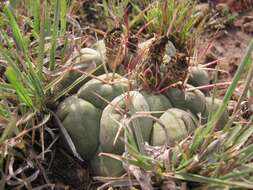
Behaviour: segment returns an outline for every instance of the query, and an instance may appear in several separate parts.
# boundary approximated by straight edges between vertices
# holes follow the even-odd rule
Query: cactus
[[[93,75],[99,75],[103,73],[104,73],[104,71],[102,67],[100,68],[96,68],[102,64],[102,58],[99,53],[99,52],[93,49],[89,48],[84,48],[79,51],[81,52],[74,52],[73,59],[72,61],[72,59],[67,62],[65,66],[71,68],[63,74],[63,78],[59,81],[61,82],[57,83],[53,90],[55,92],[61,91],[69,86],[77,79],[83,75],[82,71],[88,73],[94,71]],[[88,75],[86,79],[85,79],[76,86],[70,91],[70,94],[74,94],[79,88],[89,80],[92,79]]]
[[[120,127],[120,122],[122,121],[123,117],[127,117],[131,116],[137,112],[149,112],[150,110],[148,104],[143,96],[139,92],[135,91],[131,91],[114,98],[110,104],[106,106],[102,113],[100,125],[100,139],[101,147],[103,151],[112,153],[121,154],[124,152],[124,144],[121,140],[124,136],[124,129],[122,129],[120,133],[119,138],[114,145],[114,140],[117,134]],[[152,120],[144,117],[136,119],[140,125],[141,129],[142,136],[145,141],[149,142],[150,135],[152,127]]]
[[[208,73],[204,70],[197,66],[195,66],[190,69],[189,77],[188,82],[188,83],[196,87],[200,86],[204,86],[209,84],[209,80]]]
[[[160,113],[150,113],[154,116],[158,118],[163,114],[161,113],[167,110],[167,109],[172,108],[172,104],[171,103],[167,97],[161,94],[156,95],[145,91],[142,91],[141,94],[143,95],[147,102],[150,108],[150,111],[153,112],[162,112]]]
[[[167,96],[173,106],[173,107],[178,108],[184,110],[186,110],[187,107],[185,99],[185,93],[182,89],[176,88],[172,88],[168,89],[165,93],[165,96]]]
[[[99,156],[99,153],[102,153],[101,148],[99,148],[95,156],[91,159],[90,164],[90,170],[92,175],[97,176],[101,176],[105,177],[109,176],[113,177],[117,177],[123,174],[124,173],[124,169],[121,161],[115,159],[107,156]]]
[[[202,114],[205,112],[206,108],[206,101],[205,96],[200,90],[196,89],[192,90],[194,91],[189,91],[185,92],[185,98],[187,110],[188,108],[192,113],[196,115],[198,114]]]
[[[205,123],[207,122],[208,117],[211,112],[213,112],[217,111],[218,107],[220,107],[222,104],[222,100],[215,98],[214,97],[214,102],[212,98],[213,97],[206,97],[206,111],[204,112],[202,122]],[[229,117],[229,114],[227,110],[225,110],[225,111],[220,119],[217,124],[217,128],[220,129],[222,129],[228,121]]]
[[[110,101],[117,96],[118,96],[127,91],[129,82],[128,81],[128,80],[115,73],[115,74],[110,73],[108,74],[104,74],[92,79],[82,86],[79,90],[77,94],[78,97],[88,101],[98,108],[102,110],[105,108],[108,103],[108,102],[112,102]]]
[[[90,103],[75,96],[70,96],[61,103],[58,108],[57,113],[58,116],[62,122],[63,125],[69,134],[76,148],[78,153],[82,156],[82,158],[86,160],[90,160],[94,155],[99,145],[99,122],[101,115],[101,111],[95,107]]]
[[[161,146],[167,143],[168,145],[172,146],[177,142],[179,142],[188,136],[196,127],[196,120],[192,114],[182,110],[175,108],[174,108],[167,110],[158,120],[164,125],[165,129],[157,122],[154,124],[153,129],[151,136],[151,144],[154,146]]]

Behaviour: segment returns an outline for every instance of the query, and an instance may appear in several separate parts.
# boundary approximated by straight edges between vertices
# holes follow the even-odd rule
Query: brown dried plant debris
[[[162,37],[157,37],[153,44],[149,48],[147,55],[143,62],[137,66],[137,73],[140,73],[139,77],[144,85],[144,88],[149,88],[147,89],[155,90],[155,92],[160,92],[169,87],[175,85],[177,86],[185,81],[188,71],[188,65],[187,54],[178,52],[173,56],[168,59],[170,60],[164,60],[167,42],[168,43],[170,39],[166,36],[160,36]]]
[[[124,32],[122,28],[114,28],[106,34],[104,41],[105,41],[106,51],[106,55],[107,61],[106,59],[107,64],[112,71],[115,71],[116,69],[119,65],[127,63],[131,57],[132,56],[136,53],[138,40],[130,31]]]
[[[123,52],[124,54],[123,43],[123,37],[122,35],[123,31],[119,28],[114,28],[114,29],[108,32],[105,37],[104,42],[105,40],[106,52],[106,56],[107,60],[106,61],[110,69],[113,70],[120,64],[122,63],[124,57]]]

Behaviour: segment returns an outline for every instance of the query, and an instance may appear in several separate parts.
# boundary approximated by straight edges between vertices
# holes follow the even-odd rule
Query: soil
[[[224,30],[218,32],[214,31],[207,31],[200,37],[200,41],[197,45],[199,49],[206,49],[207,45],[211,45],[210,46],[201,60],[202,64],[208,63],[219,60],[218,63],[220,69],[228,72],[225,74],[220,74],[220,78],[225,80],[229,77],[230,79],[234,74],[241,60],[250,41],[253,36],[253,10],[240,14],[232,25]]]
[[[49,178],[51,183],[55,184],[55,189],[58,190],[65,189],[63,190],[71,189],[78,190],[82,187],[84,189],[83,187],[89,187],[91,183],[91,182],[87,168],[84,164],[75,159],[70,155],[67,153],[62,149],[56,148],[55,153],[54,161],[53,161],[48,178]]]
[[[214,83],[216,70],[218,70],[217,74],[218,78],[218,83],[229,82],[231,81],[236,71],[251,40],[253,36],[253,2],[250,8],[244,11],[239,12],[232,12],[233,14],[237,14],[236,19],[230,25],[219,31],[207,29],[200,37],[198,43],[197,41],[197,46],[199,58],[199,63],[204,65],[208,64],[207,70],[209,70],[209,75],[212,83]],[[236,101],[241,94],[243,86],[243,82],[237,88],[232,99]],[[219,87],[218,96],[222,98],[226,92],[228,85],[229,84]],[[250,108],[248,112],[253,113]],[[213,62],[214,64],[209,65]],[[231,108],[232,110],[233,104]]]

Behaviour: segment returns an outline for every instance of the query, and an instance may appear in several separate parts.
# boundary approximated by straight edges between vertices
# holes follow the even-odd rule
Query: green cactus
[[[115,74],[110,73],[108,74],[104,74],[92,79],[82,86],[77,93],[78,97],[88,101],[98,108],[102,110],[105,108],[109,101],[110,103],[113,98],[114,98],[122,94],[127,91],[129,83],[128,80],[115,73]]]
[[[90,164],[90,170],[92,175],[96,176],[109,177],[107,176],[113,177],[117,177],[123,174],[124,173],[124,169],[121,161],[115,159],[107,156],[99,156],[99,152],[100,154],[102,152],[101,148],[99,148],[95,156],[91,159]]]
[[[58,108],[57,113],[58,116],[62,122],[63,125],[69,134],[76,148],[78,153],[82,156],[82,158],[86,160],[90,160],[94,155],[99,145],[99,128],[101,113],[101,111],[95,107],[90,103],[75,96],[70,96],[61,103]]]
[[[209,80],[208,73],[203,69],[198,66],[195,66],[190,69],[189,77],[188,82],[188,83],[196,87],[200,86],[204,86],[209,84]]]
[[[135,91],[131,91],[126,93],[119,96],[112,100],[111,104],[107,105],[103,111],[101,116],[100,133],[100,139],[101,147],[103,151],[117,154],[122,154],[124,151],[124,144],[121,140],[124,136],[124,129],[122,129],[118,139],[115,145],[113,143],[116,136],[120,127],[120,123],[124,117],[128,117],[133,115],[137,112],[149,112],[150,110],[148,104],[143,96],[139,92]],[[152,127],[152,120],[146,117],[135,119],[140,124],[142,136],[145,141],[149,142],[150,135]]]
[[[164,125],[165,129],[157,122],[154,124],[153,129],[151,136],[151,144],[154,146],[161,146],[167,143],[168,143],[168,145],[172,146],[177,142],[179,142],[185,138],[191,133],[193,132],[196,127],[196,120],[194,116],[192,114],[182,110],[175,108],[174,108],[167,110],[158,120]]]
[[[160,113],[150,113],[154,116],[158,118],[163,114],[161,113],[173,107],[171,103],[167,97],[161,94],[154,94],[144,91],[141,92],[141,93],[144,97],[148,104],[151,112],[162,112]]]

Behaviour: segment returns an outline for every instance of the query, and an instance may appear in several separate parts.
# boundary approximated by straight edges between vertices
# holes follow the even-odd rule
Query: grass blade
[[[238,148],[244,145],[248,139],[252,136],[253,132],[253,125],[252,125],[248,127],[247,128],[247,129],[243,131],[240,132],[241,135],[237,138],[234,144],[236,144],[234,145],[238,147]]]
[[[16,116],[12,116],[10,119],[9,123],[8,124],[1,135],[0,142],[1,145],[6,139],[11,137],[11,135],[14,135],[12,134],[17,133],[18,129],[16,126],[17,121],[17,117]]]
[[[66,26],[67,22],[66,23],[67,9],[67,1],[65,0],[61,0],[61,36],[62,36],[64,35],[66,30]]]
[[[227,148],[233,145],[234,145],[235,140],[238,138],[238,134],[239,135],[242,128],[242,126],[240,125],[238,125],[234,127],[230,129],[230,130],[227,136],[228,138],[226,140],[224,144],[225,148]]]
[[[29,52],[28,51],[27,45],[24,39],[23,38],[18,25],[15,18],[10,9],[6,6],[4,8],[4,12],[7,17],[9,21],[10,27],[11,25],[12,33],[13,35],[16,43],[18,47],[19,48],[25,53]]]
[[[33,102],[31,98],[29,97],[27,89],[25,88],[21,82],[22,81],[18,78],[19,76],[12,67],[8,67],[5,73],[9,81],[16,91],[17,94],[21,101],[25,103],[28,107],[34,108]]]
[[[225,186],[236,187],[244,188],[253,189],[253,188],[252,184],[250,184],[242,182],[232,181],[220,179],[216,178],[206,177],[198,175],[192,174],[181,174],[179,173],[174,175],[174,177],[178,179],[190,181],[195,182],[207,184],[217,185],[224,188]]]
[[[46,2],[44,0],[41,12],[42,13],[40,23],[39,41],[38,52],[38,73],[41,80],[43,77],[43,61],[44,57],[45,43],[45,23],[46,11],[47,11],[45,6]]]
[[[54,17],[53,32],[51,42],[50,59],[49,69],[52,71],[55,69],[55,61],[56,47],[58,35],[59,28],[58,30],[59,22],[59,17],[61,2],[60,0],[55,0],[54,3],[54,9],[55,9],[54,13]]]
[[[48,1],[44,1],[45,7],[44,5],[45,13],[45,30],[46,36],[50,36],[51,34],[51,21],[50,17],[51,9],[51,5]]]
[[[33,19],[33,29],[36,35],[38,35],[40,31],[40,7],[39,0],[32,0],[32,2],[30,2],[31,8]]]

